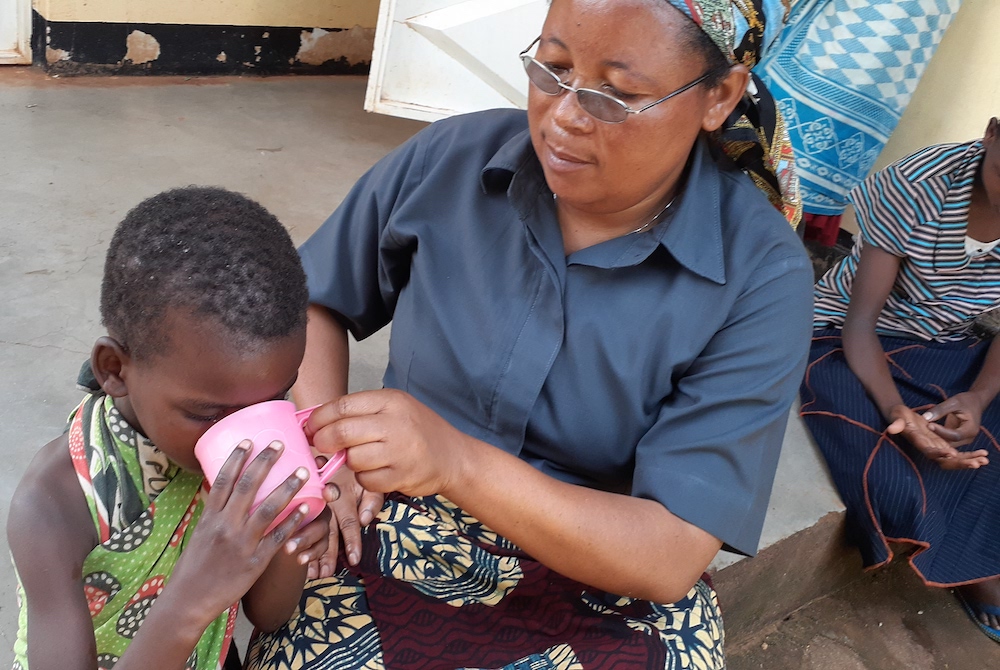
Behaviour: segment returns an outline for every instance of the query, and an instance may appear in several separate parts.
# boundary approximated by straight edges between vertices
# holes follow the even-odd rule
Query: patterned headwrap
[[[728,156],[747,173],[794,228],[798,226],[802,213],[798,179],[794,169],[794,157],[786,125],[765,85],[755,74],[751,73],[751,81],[743,100],[720,130],[714,136]],[[732,64],[741,63],[752,69],[762,58],[763,52],[779,33],[795,0],[666,0],[672,5],[694,21],[719,48]]]

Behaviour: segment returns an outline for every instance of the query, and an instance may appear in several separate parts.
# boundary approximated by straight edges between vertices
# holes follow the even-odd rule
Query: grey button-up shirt
[[[553,477],[576,484],[650,498],[744,554],[756,552],[790,404],[803,372],[811,331],[812,269],[799,239],[748,177],[729,165],[716,162],[706,142],[698,142],[691,157],[686,184],[663,221],[647,232],[626,235],[565,256],[552,195],[532,148],[523,111],[495,110],[436,122],[388,155],[360,180],[339,208],[301,248],[312,302],[326,306],[360,339],[393,322],[385,386],[407,390],[461,430],[522,458]]]

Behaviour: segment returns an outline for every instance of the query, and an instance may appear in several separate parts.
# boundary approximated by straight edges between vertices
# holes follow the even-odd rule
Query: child
[[[802,394],[802,415],[824,454],[847,509],[849,530],[869,568],[892,560],[891,542],[904,542],[916,548],[909,562],[928,586],[953,587],[975,623],[992,639],[1000,641],[1000,509],[996,504],[1000,467],[995,461],[1000,431],[1000,340],[978,341],[968,330],[978,316],[1000,306],[1000,121],[992,118],[981,141],[928,147],[869,177],[851,193],[862,233],[851,255],[829,271],[815,287],[815,336]]]
[[[68,432],[46,445],[35,457],[14,495],[8,519],[8,538],[19,579],[20,617],[14,667],[34,670],[76,668],[165,668],[215,670],[226,660],[239,600],[252,623],[262,630],[274,630],[288,619],[298,602],[309,562],[326,551],[328,514],[295,532],[303,511],[298,509],[270,534],[263,532],[299,489],[308,473],[300,468],[252,514],[247,514],[257,489],[282,447],[275,441],[240,475],[250,442],[240,443],[209,490],[192,451],[197,440],[215,421],[247,405],[284,397],[296,378],[305,343],[306,286],[298,256],[286,231],[270,213],[246,197],[220,189],[188,187],[153,196],[128,213],[114,234],[106,259],[100,310],[108,335],[96,340],[89,363],[99,389],[88,395],[70,417]]]

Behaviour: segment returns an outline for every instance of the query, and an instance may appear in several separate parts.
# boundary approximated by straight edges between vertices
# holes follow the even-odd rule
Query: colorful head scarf
[[[751,81],[743,101],[714,136],[727,155],[747,173],[794,228],[798,226],[802,213],[798,179],[794,169],[794,157],[786,125],[765,85],[755,74],[751,73]],[[670,4],[697,24],[733,64],[741,63],[752,69],[760,61],[766,48],[779,33],[795,0],[667,0]]]

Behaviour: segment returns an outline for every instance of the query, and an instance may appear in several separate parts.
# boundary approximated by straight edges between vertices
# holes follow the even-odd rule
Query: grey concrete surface
[[[4,519],[13,489],[37,449],[60,432],[66,415],[80,399],[72,381],[100,330],[98,314],[98,291],[105,247],[118,220],[143,198],[170,187],[195,183],[226,186],[257,198],[288,226],[296,242],[302,242],[340,201],[358,176],[384,154],[422,127],[421,123],[365,114],[362,109],[365,82],[363,78],[49,79],[29,68],[0,69],[0,280],[6,293],[0,312],[0,375],[9,381],[0,388],[0,437],[6,449],[0,468],[0,518]],[[816,451],[794,414],[790,421],[762,543],[765,547],[816,523],[824,514],[842,509]],[[383,332],[356,346],[352,354],[351,389],[379,387],[387,334]],[[0,667],[6,664],[16,627],[13,572],[7,560],[0,558]],[[734,562],[738,557],[722,553],[713,565],[716,570]]]

